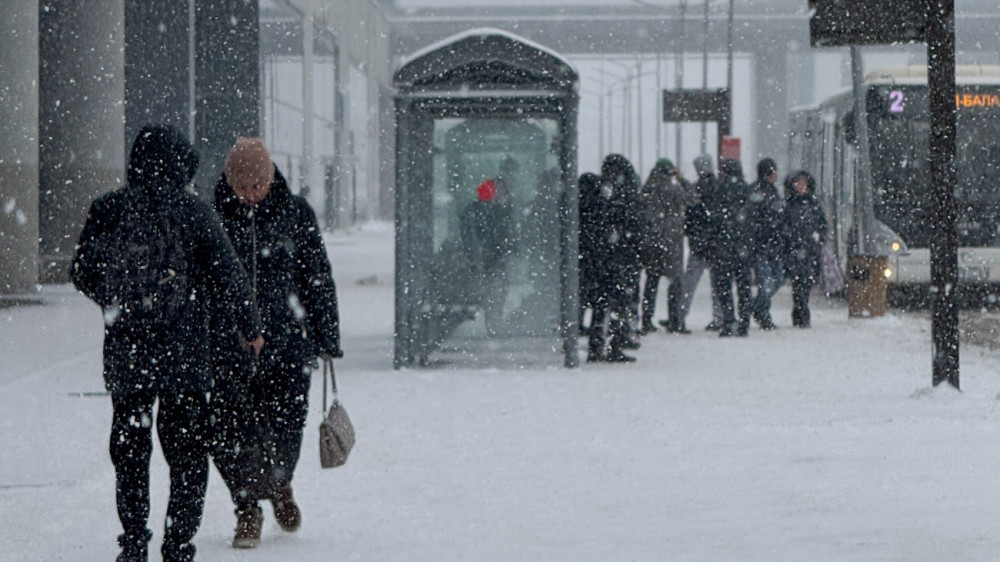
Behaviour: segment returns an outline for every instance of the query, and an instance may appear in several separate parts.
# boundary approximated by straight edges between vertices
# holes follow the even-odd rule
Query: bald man
[[[238,255],[251,278],[254,297],[261,315],[266,344],[257,360],[225,352],[234,333],[224,325],[217,328],[218,348],[214,368],[216,386],[212,395],[217,430],[212,456],[236,503],[237,525],[233,546],[237,548],[253,548],[259,545],[263,518],[259,500],[268,499],[273,503],[275,518],[283,530],[293,533],[301,524],[301,514],[292,494],[292,479],[300,452],[307,411],[310,376],[316,358],[341,357],[338,310],[335,284],[315,214],[305,199],[292,194],[261,138],[238,138],[225,161],[224,172],[215,187],[215,207]]]

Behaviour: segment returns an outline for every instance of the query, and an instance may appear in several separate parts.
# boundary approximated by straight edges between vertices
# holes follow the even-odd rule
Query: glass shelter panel
[[[503,118],[490,119],[436,118],[433,130],[432,194],[433,262],[430,294],[436,305],[467,310],[466,320],[451,333],[451,339],[469,338],[558,336],[560,301],[560,198],[564,191],[559,170],[559,125],[557,120],[538,118],[511,119]]]

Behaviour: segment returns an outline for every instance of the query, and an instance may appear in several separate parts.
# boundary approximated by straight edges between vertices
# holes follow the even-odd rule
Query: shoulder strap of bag
[[[327,411],[327,380],[329,377],[332,389],[333,403],[337,404],[337,390],[332,359],[323,359],[323,412]]]

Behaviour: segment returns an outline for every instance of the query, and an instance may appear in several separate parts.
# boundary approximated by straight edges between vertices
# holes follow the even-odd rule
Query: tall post
[[[237,137],[246,136],[260,136],[259,37],[259,3],[242,0],[195,0],[195,88],[196,96],[195,135],[192,141],[201,158],[196,179],[197,184],[211,189],[221,173],[224,160]]]
[[[686,0],[679,0],[679,15],[678,22],[679,28],[677,38],[678,51],[675,72],[675,89],[679,91],[683,88],[684,59],[685,55],[684,44],[685,36]],[[675,125],[675,161],[678,166],[681,165],[682,159],[682,124],[678,121]]]
[[[708,80],[707,76],[708,70],[708,44],[709,22],[709,0],[704,0],[703,40],[702,49],[702,90],[707,92],[708,86]],[[701,124],[701,153],[704,154],[707,150],[707,123],[703,121]]]
[[[734,64],[733,55],[734,46],[733,42],[734,26],[734,0],[729,0],[727,24],[727,71],[726,86],[730,93],[730,99],[732,99],[733,85],[733,68]]]
[[[931,241],[932,334],[933,342],[933,386],[945,381],[959,390],[959,347],[958,314],[954,290],[958,282],[956,211],[954,188],[956,183],[955,158],[955,78],[954,0],[930,0],[927,21],[928,68],[931,121],[930,155],[931,161],[931,224],[934,234]]]
[[[28,294],[35,290],[38,283],[39,259],[39,150],[38,146],[39,130],[39,12],[37,4],[30,2],[16,2],[5,7],[4,17],[0,23],[0,76],[0,187],[5,211],[0,214],[0,293]]]
[[[863,256],[869,255],[866,233],[873,231],[874,226],[873,207],[870,195],[872,189],[871,164],[871,156],[867,120],[866,94],[864,89],[863,70],[863,63],[859,46],[850,46],[854,116],[856,144],[859,173],[855,190],[856,195],[854,199],[855,213],[861,219],[856,221],[854,226],[856,234],[857,245],[856,254]]]
[[[658,94],[655,100],[657,107],[656,115],[663,116],[662,97],[659,93],[663,91],[661,70],[662,68],[662,54],[657,51],[656,58],[656,91]],[[658,119],[656,129],[656,135],[655,156],[654,161],[658,160],[663,155],[662,144],[662,139],[663,125],[662,121]]]
[[[314,108],[314,17],[311,7],[307,7],[302,16],[302,45],[303,49],[302,66],[302,78],[303,82],[302,99],[302,155],[300,185],[301,195],[308,197],[312,195],[310,191],[315,187],[314,160],[314,144],[315,140],[314,123],[315,119]]]
[[[638,166],[640,176],[642,175],[644,168],[643,151],[644,147],[643,136],[643,130],[642,126],[643,120],[642,87],[642,60],[641,54],[636,64],[637,111],[635,111],[637,118],[637,156],[633,156]]]

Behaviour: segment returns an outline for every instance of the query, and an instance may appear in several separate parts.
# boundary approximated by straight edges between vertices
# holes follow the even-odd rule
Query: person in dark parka
[[[827,220],[815,196],[815,180],[809,173],[803,170],[793,174],[786,179],[785,186],[786,203],[783,218],[783,233],[786,251],[784,261],[785,270],[791,282],[793,300],[792,319],[793,327],[810,328],[809,296],[812,288],[819,276],[822,257],[822,245],[827,233]]]
[[[754,259],[753,266],[757,289],[757,293],[753,301],[753,316],[762,329],[771,330],[776,328],[770,313],[772,296],[777,292],[784,280],[784,270],[782,259],[784,253],[782,231],[782,215],[784,208],[784,200],[780,197],[775,183],[779,177],[776,162],[770,158],[763,158],[757,164],[757,180],[750,188],[747,205],[748,234]]]
[[[632,362],[636,359],[622,352],[629,345],[628,310],[635,305],[637,287],[635,281],[640,271],[639,246],[640,224],[637,218],[638,177],[632,165],[624,156],[615,154],[607,156],[603,163],[600,183],[603,217],[596,229],[597,244],[603,249],[600,274],[602,298],[606,306],[597,310],[594,321],[595,329],[591,330],[587,361]],[[602,330],[596,328],[603,325],[606,316],[609,320],[608,334],[610,338],[607,354],[604,349],[605,338]]]
[[[718,181],[701,196],[709,218],[707,231],[709,260],[711,265],[710,274],[714,294],[719,302],[722,321],[719,332],[721,337],[748,335],[751,311],[752,254],[748,245],[746,207],[747,187],[744,181],[741,164],[736,159],[726,159],[721,163]],[[732,288],[736,284],[738,317],[734,316],[734,308]]]
[[[229,388],[212,396],[220,416],[220,437],[212,455],[232,494],[238,518],[234,547],[251,548],[259,544],[263,514],[257,500],[271,499],[277,522],[286,531],[296,531],[302,516],[293,498],[291,483],[300,453],[307,411],[311,369],[317,356],[327,359],[341,356],[339,319],[335,284],[314,212],[304,198],[293,195],[260,138],[240,138],[226,159],[225,172],[215,186],[215,207],[239,257],[252,278],[253,295],[261,314],[267,343],[256,362],[220,355],[215,365],[216,377]],[[257,428],[233,429],[243,416],[254,416]],[[249,458],[232,458],[227,451],[259,449],[264,455],[247,454]],[[240,412],[242,403],[250,410]]]
[[[685,213],[684,232],[688,239],[689,252],[685,271],[678,279],[678,290],[680,294],[678,301],[678,322],[672,325],[669,320],[660,322],[670,333],[689,334],[686,322],[693,300],[695,291],[705,270],[710,269],[708,258],[710,251],[707,233],[709,218],[701,201],[701,195],[713,188],[717,180],[713,172],[713,158],[707,154],[700,154],[693,162],[698,178],[694,185],[696,201],[688,206]],[[723,322],[717,297],[713,291],[712,308],[712,320],[705,330],[719,330]]]
[[[157,432],[170,472],[170,493],[162,549],[164,561],[193,561],[195,550],[192,540],[200,524],[208,475],[208,392],[211,386],[207,294],[226,304],[234,330],[233,354],[247,356],[263,346],[259,316],[253,304],[249,281],[218,219],[210,206],[184,189],[197,169],[197,155],[180,132],[160,125],[143,127],[131,148],[126,185],[96,199],[90,207],[72,265],[72,279],[76,287],[102,307],[105,321],[104,348],[104,378],[113,406],[110,452],[115,467],[118,514],[125,532],[117,538],[121,547],[120,562],[147,561],[151,532],[146,528],[149,511],[149,466],[151,461],[153,405],[158,399]],[[107,282],[109,272],[119,267],[128,229],[142,221],[169,225],[168,235],[179,258],[183,259],[184,295],[168,319],[140,314]],[[168,276],[159,283],[174,282]]]
[[[477,285],[481,287],[480,305],[482,306],[485,325],[488,336],[495,337],[506,331],[504,314],[509,288],[508,266],[515,249],[514,220],[509,191],[510,173],[507,180],[491,179],[484,180],[476,189],[477,197],[464,208],[459,217],[459,227],[463,250],[477,273]]]
[[[579,198],[579,278],[580,304],[580,330],[589,334],[589,330],[596,329],[592,321],[590,328],[584,325],[585,310],[591,308],[591,320],[596,316],[596,311],[605,306],[602,288],[604,284],[601,278],[604,247],[600,243],[600,231],[603,214],[603,200],[600,189],[600,177],[592,173],[583,173],[578,180]]]
[[[656,297],[661,276],[668,279],[667,303],[667,329],[672,332],[682,332],[681,301],[682,297],[679,279],[684,272],[684,227],[687,206],[697,202],[697,196],[693,187],[681,176],[679,171],[670,160],[664,158],[657,161],[650,173],[641,193],[643,205],[644,217],[641,245],[642,264],[646,272],[646,281],[642,293],[640,330],[642,334],[657,330],[653,321]]]

